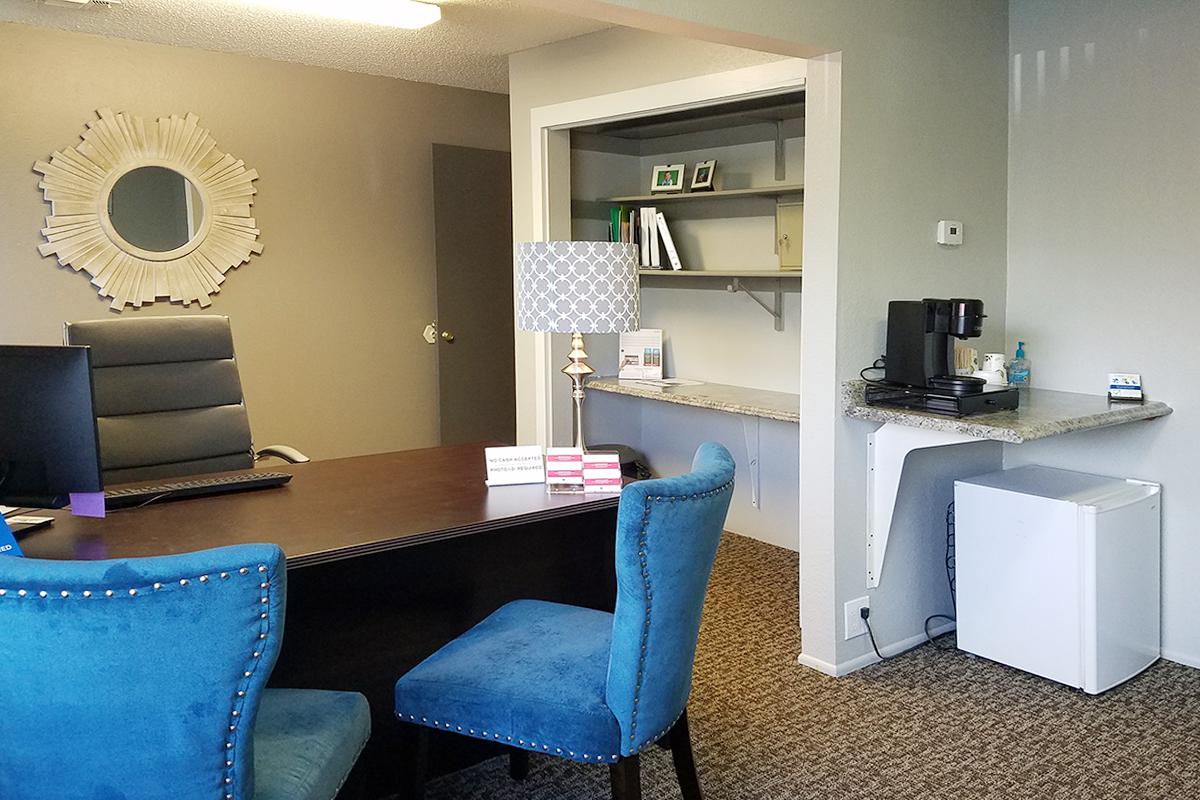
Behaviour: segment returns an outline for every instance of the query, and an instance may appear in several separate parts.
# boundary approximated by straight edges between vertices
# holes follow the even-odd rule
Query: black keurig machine
[[[958,376],[955,372],[955,340],[977,338],[982,334],[985,315],[982,300],[959,298],[945,299],[927,298],[919,301],[899,300],[889,302],[886,350],[883,381],[868,381],[867,398],[868,403],[895,405],[961,416],[969,413],[1015,409],[1018,403],[1018,390],[1007,387],[988,386],[983,379],[970,376]]]

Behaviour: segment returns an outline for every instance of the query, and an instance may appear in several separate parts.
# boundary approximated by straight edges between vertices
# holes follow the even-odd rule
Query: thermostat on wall
[[[957,246],[962,244],[963,238],[963,227],[961,221],[946,220],[942,220],[938,222],[937,235],[937,243],[943,245]]]

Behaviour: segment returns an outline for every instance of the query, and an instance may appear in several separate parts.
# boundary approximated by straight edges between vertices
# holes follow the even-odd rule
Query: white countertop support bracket
[[[759,417],[742,416],[742,424],[747,453],[751,493],[751,505],[758,510],[760,506],[760,421]]]
[[[868,587],[878,587],[899,488],[907,458],[912,451],[982,441],[978,438],[961,434],[885,422],[879,429],[868,435],[868,502],[867,567]]]
[[[731,293],[744,292],[755,302],[770,314],[775,320],[774,327],[776,331],[784,331],[783,308],[783,292],[781,284],[777,279],[773,292],[774,300],[773,307],[765,302],[751,290],[743,285],[741,279],[734,277],[726,287],[727,291]]]

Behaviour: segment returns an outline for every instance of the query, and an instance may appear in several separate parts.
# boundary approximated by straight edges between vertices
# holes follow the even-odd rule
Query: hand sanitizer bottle
[[[1030,369],[1029,362],[1025,355],[1024,347],[1025,343],[1019,340],[1014,360],[1009,363],[1008,370],[1008,378],[1010,386],[1020,388],[1028,388],[1030,385]]]

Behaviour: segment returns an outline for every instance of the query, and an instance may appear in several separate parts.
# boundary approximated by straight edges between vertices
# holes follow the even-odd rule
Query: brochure
[[[661,329],[643,329],[638,331],[620,334],[619,353],[619,367],[618,378],[624,380],[663,379],[663,338]]]

